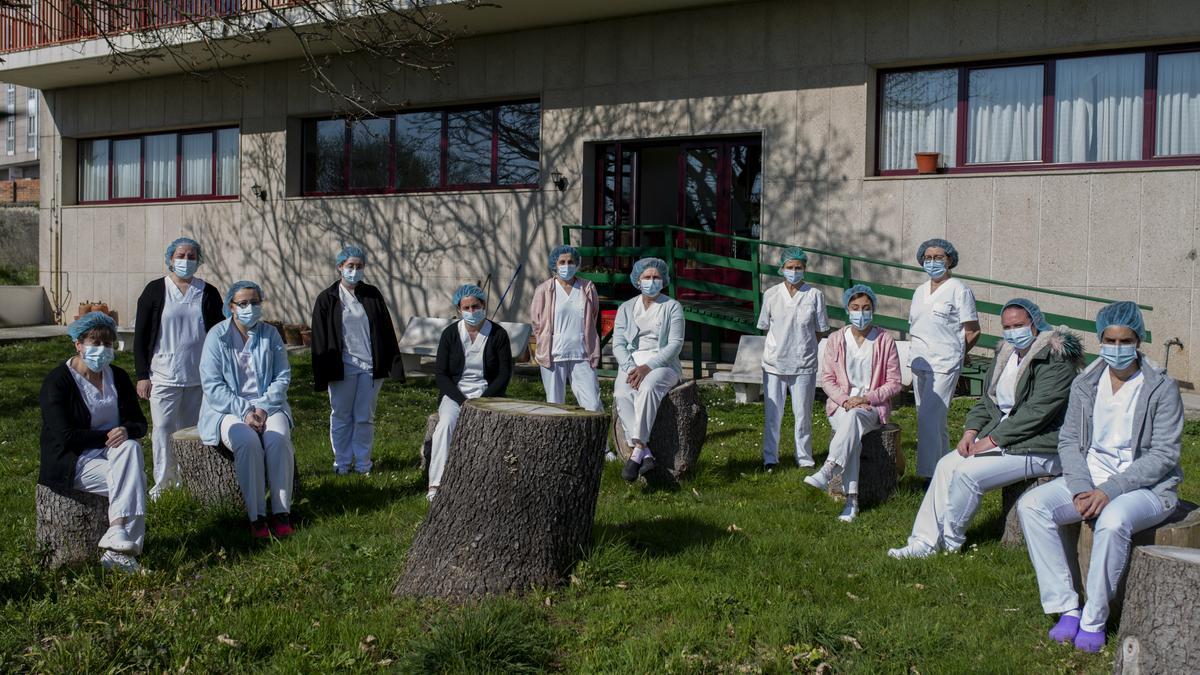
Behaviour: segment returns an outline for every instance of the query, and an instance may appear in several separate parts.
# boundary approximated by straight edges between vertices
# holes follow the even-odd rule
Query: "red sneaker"
[[[267,539],[271,536],[265,519],[260,519],[250,523],[250,533],[252,538],[257,539]]]
[[[288,514],[280,514],[273,516],[270,520],[270,532],[277,538],[281,539],[292,535],[294,531],[290,523]]]

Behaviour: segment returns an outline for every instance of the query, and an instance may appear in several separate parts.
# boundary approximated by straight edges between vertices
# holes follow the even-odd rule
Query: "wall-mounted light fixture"
[[[267,194],[265,188],[264,188],[256,182],[250,188],[252,192],[256,197],[262,201],[267,201]]]
[[[551,174],[551,182],[560,192],[565,191],[569,183],[568,179],[559,171],[553,171]]]

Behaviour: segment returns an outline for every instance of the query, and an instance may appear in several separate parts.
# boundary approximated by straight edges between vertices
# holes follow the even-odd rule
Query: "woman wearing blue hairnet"
[[[195,426],[198,419],[202,395],[199,372],[199,363],[207,331],[224,319],[219,289],[194,275],[204,258],[200,244],[191,238],[182,237],[173,241],[166,249],[167,275],[149,282],[137,302],[133,351],[138,395],[150,401],[154,484],[150,491],[150,498],[155,500],[163,491],[179,486],[178,467],[172,451],[172,434],[180,429]]]
[[[339,280],[319,294],[315,302],[311,320],[314,387],[317,392],[328,390],[331,409],[330,430],[334,473],[345,474],[352,470],[366,475],[371,471],[375,407],[384,378],[389,377],[403,381],[404,372],[392,319],[384,298],[378,288],[364,281],[367,254],[359,247],[347,246],[340,251],[336,259]]]
[[[952,277],[951,269],[957,266],[959,255],[951,243],[942,239],[932,239],[922,243],[917,252],[917,260],[930,278],[915,290],[910,308],[910,366],[913,376],[913,391],[918,413],[917,430],[917,475],[928,479],[932,477],[938,461],[949,449],[947,422],[948,408],[954,392],[965,355],[974,345],[981,333],[973,293],[965,283]]]
[[[103,569],[134,572],[140,569],[135,557],[142,551],[145,528],[146,491],[142,449],[139,439],[146,434],[147,427],[133,384],[124,370],[113,365],[116,324],[109,316],[91,311],[68,326],[68,333],[74,342],[76,354],[52,370],[44,380],[39,397],[43,421],[41,436],[39,483],[56,492],[80,490],[108,498],[109,526],[98,543]]]
[[[821,291],[804,282],[807,254],[799,247],[784,249],[778,270],[785,280],[764,292],[757,327],[767,332],[762,355],[764,406],[763,458],[765,469],[770,470],[777,466],[780,429],[787,399],[791,394],[794,423],[795,458],[798,465],[805,468],[814,466],[812,447],[812,416],[817,373],[817,349],[821,335],[829,329],[824,298]]]
[[[470,399],[485,397],[504,397],[512,374],[512,358],[509,338],[504,328],[486,318],[487,294],[477,285],[468,284],[458,287],[452,301],[462,319],[450,324],[442,333],[436,355],[435,378],[441,395],[438,411],[438,420],[431,443],[427,499],[432,502],[438,493],[449,454],[450,443],[463,405]]]
[[[232,452],[253,538],[284,537],[291,535],[290,511],[294,472],[294,451],[290,437],[293,420],[287,397],[291,376],[290,364],[282,338],[274,327],[261,321],[263,292],[255,282],[237,281],[225,295],[225,313],[230,317],[212,329],[206,338],[200,366],[204,397],[198,428],[199,436],[206,446],[222,444]],[[267,519],[267,498],[269,490],[271,515]]]
[[[1100,357],[1072,383],[1066,416],[1057,441],[1063,476],[1024,493],[1017,506],[1029,554],[1036,572],[1044,612],[1059,615],[1058,623],[1049,631],[1049,638],[1087,652],[1097,652],[1103,647],[1110,602],[1120,584],[1130,555],[1131,539],[1136,533],[1159,524],[1178,507],[1177,487],[1183,478],[1180,462],[1183,407],[1177,383],[1160,367],[1138,350],[1145,335],[1142,315],[1134,302],[1116,302],[1100,310],[1095,324],[1101,347]],[[1087,578],[1081,581],[1087,600],[1081,605],[1062,537],[1064,525],[1092,520],[1094,533]]]
[[[667,263],[657,258],[642,258],[634,264],[630,279],[641,294],[621,304],[616,317],[613,336],[613,353],[618,365],[614,394],[614,407],[630,450],[630,456],[622,470],[622,479],[631,482],[655,469],[654,457],[648,444],[660,403],[683,375],[679,355],[683,345],[685,325],[682,306],[662,292],[669,279]]]

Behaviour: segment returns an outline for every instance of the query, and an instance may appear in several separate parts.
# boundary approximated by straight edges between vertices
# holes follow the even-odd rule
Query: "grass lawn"
[[[887,505],[866,511],[851,526],[835,521],[841,507],[802,483],[803,471],[759,472],[762,405],[735,405],[730,388],[704,389],[711,420],[698,475],[676,493],[623,484],[617,464],[606,465],[596,517],[595,544],[569,586],[461,607],[391,598],[406,550],[427,509],[416,451],[437,395],[431,382],[385,386],[378,408],[375,474],[369,477],[333,477],[327,431],[328,399],[313,393],[307,356],[294,361],[292,403],[298,422],[294,437],[304,490],[295,512],[304,521],[293,539],[267,544],[252,543],[238,514],[204,512],[180,492],[151,505],[142,577],[105,576],[97,567],[52,574],[37,568],[33,537],[33,495],[38,465],[38,389],[45,372],[72,352],[66,339],[0,345],[0,564],[0,670],[71,672],[230,671],[575,672],[812,672],[825,662],[836,672],[1109,672],[1114,648],[1091,657],[1045,641],[1050,622],[1040,611],[1034,575],[1025,551],[1000,548],[999,494],[988,495],[963,553],[918,561],[891,561],[884,551],[904,543],[922,494],[911,476]],[[1200,427],[1189,424],[1184,449],[1186,473],[1199,471]],[[911,406],[897,411],[911,468],[915,420]],[[829,436],[829,424],[818,411],[814,443],[822,460]],[[509,391],[515,398],[540,398],[540,384],[519,380]],[[957,400],[950,427],[958,427],[970,400]],[[1184,483],[1183,497],[1200,502],[1198,483]],[[127,352],[117,363],[132,371]]]
[[[16,268],[0,266],[0,285],[37,285],[37,268],[33,266],[29,266],[21,268]]]

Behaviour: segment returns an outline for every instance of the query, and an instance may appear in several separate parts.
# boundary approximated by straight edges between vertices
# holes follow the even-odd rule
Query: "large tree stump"
[[[1200,549],[1155,545],[1135,548],[1129,569],[1126,599],[1120,623],[1113,673],[1131,675],[1161,673],[1200,673]]]
[[[887,424],[863,436],[860,456],[859,485],[859,503],[864,506],[880,504],[888,499],[895,491],[898,481],[898,476],[903,470],[904,462],[901,444],[901,428],[894,424]],[[843,476],[839,473],[830,481],[827,491],[830,496],[839,499],[844,498]]]
[[[109,525],[107,497],[76,490],[60,493],[38,483],[35,494],[36,516],[35,538],[38,548],[44,557],[44,564],[51,569],[66,565],[72,565],[98,560],[102,552],[96,547]]]
[[[1000,541],[1002,545],[1010,547],[1025,547],[1025,542],[1016,505],[1020,498],[1027,492],[1035,487],[1054,480],[1055,477],[1039,477],[1039,478],[1020,481],[1001,488],[1002,508],[1002,517],[1004,521],[1004,529]]]
[[[172,435],[172,446],[179,468],[180,480],[193,498],[207,508],[229,508],[240,511],[245,509],[245,503],[237,477],[233,453],[222,444],[215,446],[207,446],[201,441],[196,427],[189,427],[176,432]],[[300,483],[298,477],[298,467],[294,467],[292,490],[293,505],[297,502],[300,491]]]
[[[396,595],[440,597],[461,600],[502,593],[515,592],[562,583],[590,542],[602,468],[607,416],[575,407],[495,398],[469,400],[463,407],[453,436],[442,484],[409,550],[404,570],[393,591]]]
[[[700,398],[698,387],[694,381],[687,381],[675,386],[661,402],[648,443],[656,463],[656,470],[646,475],[650,481],[674,484],[686,476],[696,466],[706,436],[708,419],[706,408]],[[623,460],[628,460],[632,453],[614,405],[611,417],[612,430],[617,452]]]

